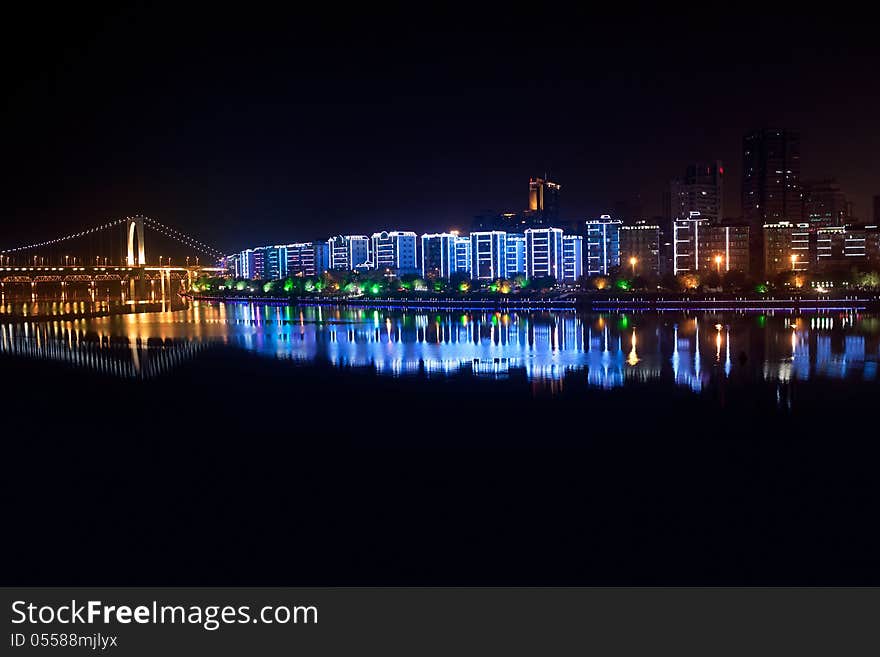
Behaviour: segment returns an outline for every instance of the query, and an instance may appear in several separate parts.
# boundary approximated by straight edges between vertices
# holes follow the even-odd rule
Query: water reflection
[[[367,367],[386,375],[448,376],[462,373],[498,379],[520,376],[534,382],[553,382],[555,391],[567,375],[584,376],[589,386],[606,389],[647,382],[667,382],[699,393],[715,380],[732,380],[744,368],[756,368],[763,379],[783,384],[820,377],[872,382],[877,376],[879,322],[876,315],[853,313],[822,315],[703,313],[588,314],[573,312],[408,312],[375,309],[197,303],[183,310],[131,314],[78,320],[0,324],[0,351],[30,358],[48,358],[124,377],[156,376],[212,345],[225,345],[296,362],[324,361],[339,367]]]
[[[161,310],[184,309],[189,303],[177,294],[157,293],[153,289],[149,289],[140,297],[131,296],[124,288],[111,291],[91,287],[86,289],[71,288],[68,292],[53,290],[26,295],[19,292],[15,294],[0,291],[0,322],[18,320],[29,318],[42,321],[58,318],[58,319]]]
[[[212,343],[208,341],[194,340],[163,340],[156,338],[131,340],[101,335],[74,327],[54,324],[35,325],[24,323],[13,325],[0,325],[0,353],[37,360],[52,361],[105,375],[131,379],[150,379],[170,372],[185,362],[192,359]]]

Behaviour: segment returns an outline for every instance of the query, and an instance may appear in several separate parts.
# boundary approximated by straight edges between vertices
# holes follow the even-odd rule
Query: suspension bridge
[[[41,284],[60,285],[62,289],[73,284],[99,285],[118,282],[124,290],[128,286],[132,299],[142,295],[148,286],[159,282],[163,295],[174,290],[187,291],[195,279],[205,275],[223,275],[227,271],[219,265],[223,255],[219,250],[196,238],[151,217],[136,215],[112,220],[63,236],[0,250],[0,288],[5,293],[7,286],[29,285],[34,292]],[[152,241],[161,244],[166,255],[147,256],[147,233]]]

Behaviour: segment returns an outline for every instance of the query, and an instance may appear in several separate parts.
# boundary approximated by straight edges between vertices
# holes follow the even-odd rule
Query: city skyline
[[[25,242],[63,222],[86,226],[95,218],[143,211],[195,232],[210,226],[220,247],[231,249],[253,234],[257,243],[272,242],[284,230],[310,240],[328,224],[337,233],[359,233],[361,226],[391,224],[413,231],[462,228],[480,212],[525,209],[521,181],[546,174],[563,186],[562,217],[575,220],[611,212],[618,204],[642,205],[645,217],[660,216],[662,192],[692,162],[722,160],[727,168],[726,214],[738,217],[742,135],[760,126],[782,127],[801,132],[804,181],[836,178],[860,218],[869,219],[877,188],[875,119],[880,101],[871,81],[877,54],[854,26],[847,49],[822,46],[815,33],[825,29],[788,18],[798,38],[778,38],[780,19],[766,18],[762,25],[735,19],[723,28],[687,21],[634,22],[592,17],[576,14],[524,28],[505,16],[471,16],[472,26],[441,16],[429,26],[405,20],[333,21],[306,13],[238,24],[233,16],[153,13],[139,8],[94,15],[82,11],[56,17],[32,36],[28,20],[20,23],[22,40],[35,44],[8,77],[10,101],[4,110],[8,156],[4,165],[4,230],[10,242]],[[681,68],[693,46],[686,40],[660,38],[672,26],[719,44],[710,55]],[[766,45],[759,54],[745,51],[726,35],[740,32]],[[130,42],[161,38],[161,47],[132,48]],[[68,26],[81,26],[88,39],[72,40]],[[822,79],[821,94],[809,83]],[[17,42],[3,44],[16,53]]]

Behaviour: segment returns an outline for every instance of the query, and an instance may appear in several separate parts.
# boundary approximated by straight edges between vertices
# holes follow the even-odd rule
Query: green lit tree
[[[469,275],[465,272],[456,272],[450,277],[449,284],[450,289],[455,291],[464,293],[470,291],[471,287],[471,280]]]

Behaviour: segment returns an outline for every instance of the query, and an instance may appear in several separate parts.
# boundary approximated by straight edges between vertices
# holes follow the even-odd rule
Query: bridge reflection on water
[[[148,378],[163,374],[211,346],[233,347],[299,363],[328,362],[338,367],[366,367],[389,376],[449,376],[464,373],[483,378],[503,379],[519,376],[557,388],[569,374],[582,375],[589,386],[606,389],[650,382],[664,382],[699,392],[716,379],[731,379],[748,366],[767,382],[807,381],[815,376],[868,382],[876,380],[880,348],[880,318],[856,312],[812,315],[707,313],[588,314],[573,312],[406,312],[376,309],[196,303],[183,310],[129,314],[78,320],[0,324],[0,352],[30,358],[46,358],[126,378]]]
[[[82,330],[51,324],[25,324],[0,325],[0,353],[29,359],[52,361],[110,376],[133,379],[150,379],[172,371],[209,347],[211,343],[195,340],[164,341],[156,339],[130,341],[125,338],[110,338]]]

